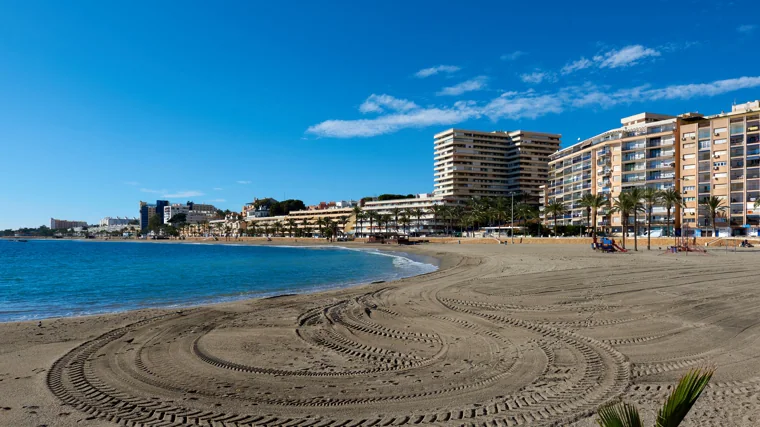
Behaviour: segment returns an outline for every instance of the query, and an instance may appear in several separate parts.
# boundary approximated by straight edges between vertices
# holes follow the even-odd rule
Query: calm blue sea
[[[142,308],[184,306],[290,293],[303,293],[382,280],[393,280],[436,270],[431,260],[376,251],[327,247],[310,248],[205,244],[150,244],[130,242],[44,241],[24,242],[0,241],[0,321],[12,321],[113,312]]]

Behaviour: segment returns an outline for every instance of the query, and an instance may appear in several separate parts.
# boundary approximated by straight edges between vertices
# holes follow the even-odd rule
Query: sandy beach
[[[639,404],[648,423],[672,384],[692,366],[717,366],[716,375],[683,426],[754,426],[760,424],[760,293],[757,269],[758,252],[751,250],[673,255],[658,250],[612,255],[591,252],[587,245],[428,244],[401,249],[440,259],[439,271],[395,282],[367,285],[313,294],[244,301],[178,310],[143,310],[117,314],[0,324],[0,426],[210,425],[357,426],[415,425],[479,425],[592,426],[596,407],[619,398]]]

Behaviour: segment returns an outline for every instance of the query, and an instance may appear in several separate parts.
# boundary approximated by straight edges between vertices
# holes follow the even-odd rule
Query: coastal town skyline
[[[400,14],[398,4],[346,6],[327,12],[314,5],[300,5],[303,14],[286,14],[284,6],[238,5],[225,10],[207,10],[196,4],[179,11],[169,6],[158,7],[151,16],[98,4],[76,13],[51,3],[44,11],[22,4],[0,6],[4,42],[0,46],[5,66],[1,73],[0,125],[6,162],[0,170],[1,200],[10,212],[0,216],[0,229],[39,226],[53,217],[94,222],[106,216],[136,216],[136,200],[197,201],[233,210],[252,197],[297,198],[310,205],[323,200],[355,199],[385,193],[422,193],[431,192],[433,135],[448,128],[537,131],[563,134],[563,148],[600,133],[621,117],[646,111],[674,115],[696,110],[711,115],[730,109],[732,104],[758,99],[758,58],[746,54],[757,45],[760,29],[754,17],[738,18],[730,11],[750,5],[743,1],[730,6],[696,3],[691,8],[657,3],[657,14],[692,23],[690,31],[665,21],[657,32],[635,31],[598,35],[599,25],[620,18],[621,9],[582,11],[571,5],[553,5],[537,25],[535,20],[507,19],[510,32],[499,25],[479,27],[478,32],[444,31],[440,24],[453,17],[463,25],[483,19],[482,11],[442,5],[406,5]],[[653,9],[624,10],[626,27],[633,29],[651,21]],[[492,16],[529,16],[537,12],[522,4],[509,9],[493,6]],[[188,28],[209,27],[202,36]],[[553,29],[542,34],[540,25]]]

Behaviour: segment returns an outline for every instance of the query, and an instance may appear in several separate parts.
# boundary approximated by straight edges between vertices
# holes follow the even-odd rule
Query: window
[[[727,173],[723,172],[724,173],[718,173],[714,174],[714,178],[716,179],[720,179],[725,178],[727,177]]]
[[[723,133],[724,133],[728,130],[727,129],[726,127],[722,127],[720,128],[715,128],[714,131],[714,135],[718,136],[716,135]]]
[[[719,144],[724,144],[728,141],[725,139],[716,139],[714,142],[714,144],[718,145]]]
[[[712,154],[717,157],[723,156],[727,154],[727,151],[725,150],[721,151],[716,151]]]
[[[684,165],[683,168],[683,170],[690,170],[695,169],[696,166],[694,165]]]
[[[694,154],[686,154],[682,156],[683,160],[693,159],[697,156]]]
[[[727,184],[717,184],[713,186],[714,190],[725,190],[727,188]]]
[[[695,180],[695,175],[685,175],[687,176],[683,176],[683,180],[686,181],[691,181]]]
[[[696,197],[685,197],[684,196],[683,201],[688,203],[689,202],[694,202],[696,201]]]
[[[696,189],[696,187],[694,186],[687,186],[683,187],[683,189],[684,192],[691,191],[695,191]]]
[[[620,176],[618,175],[616,175],[612,177],[612,181],[617,182],[621,181],[620,180]]]
[[[734,135],[743,133],[744,129],[744,127],[743,123],[731,123],[730,126],[730,131],[731,135]]]
[[[620,171],[620,167],[619,165],[615,165],[614,167],[613,165],[613,171],[617,171],[616,172]]]
[[[713,162],[713,166],[716,167],[722,167],[726,166],[726,162],[724,161],[721,161],[717,162]]]
[[[700,128],[698,132],[698,138],[700,139],[709,138],[710,134],[710,132],[709,128]]]
[[[703,140],[699,141],[699,148],[700,150],[705,149],[709,149],[710,147],[710,140]]]
[[[696,137],[696,133],[694,132],[690,132],[688,133],[684,133],[682,137],[682,140],[695,139]]]

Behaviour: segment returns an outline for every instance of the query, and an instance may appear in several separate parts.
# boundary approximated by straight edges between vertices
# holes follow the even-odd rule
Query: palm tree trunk
[[[651,250],[651,207],[648,211],[647,220],[647,230],[648,234],[647,239],[647,250]]]
[[[554,223],[554,232],[556,238],[557,236],[557,216],[555,213],[553,217]]]
[[[634,250],[637,251],[638,251],[637,244],[638,224],[637,219],[637,213],[638,212],[634,211]]]
[[[596,238],[597,220],[597,214],[596,210],[595,210],[592,215],[592,219],[593,223],[592,228],[592,238],[594,239]]]
[[[627,215],[623,215],[623,238],[622,245],[623,249],[626,249],[626,241],[627,229],[628,215],[626,214]]]
[[[669,229],[670,221],[670,217],[671,211],[669,207],[668,209],[667,207],[666,220],[667,237],[671,237],[670,232],[670,227]]]

